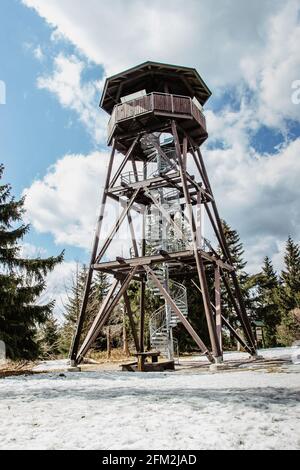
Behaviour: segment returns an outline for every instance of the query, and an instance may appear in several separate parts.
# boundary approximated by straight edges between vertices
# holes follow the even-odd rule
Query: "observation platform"
[[[191,97],[185,96],[153,92],[144,96],[140,97],[124,103],[117,104],[113,109],[111,117],[108,124],[108,145],[112,145],[112,139],[117,138],[116,149],[122,153],[126,153],[135,137],[138,133],[146,130],[149,132],[162,131],[163,128],[167,131],[170,126],[170,120],[175,118],[179,125],[193,140],[197,145],[201,145],[208,137],[205,117],[201,110],[196,106]]]

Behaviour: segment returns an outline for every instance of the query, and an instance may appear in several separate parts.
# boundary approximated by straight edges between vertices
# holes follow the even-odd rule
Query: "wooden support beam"
[[[215,266],[215,279],[214,283],[215,291],[215,311],[216,327],[221,351],[223,350],[222,345],[223,341],[222,340],[222,324],[221,303],[221,293],[220,274],[220,270],[219,266]]]
[[[98,325],[107,309],[110,302],[117,288],[119,283],[119,279],[115,279],[110,288],[100,307],[99,311],[95,318],[85,339],[82,345],[78,354],[78,355],[85,354],[81,351],[85,351],[85,349]]]
[[[165,261],[165,255],[159,254],[155,254],[153,255],[143,256],[136,258],[129,258],[124,260],[125,262],[123,267],[128,269],[133,266],[137,265],[146,264],[157,264],[161,263]],[[186,251],[174,252],[169,252],[169,260],[177,261],[179,262],[190,261],[194,259],[194,250],[184,250]],[[198,250],[199,255],[206,261],[210,263],[215,263],[219,265],[222,269],[227,270],[232,270],[232,267],[216,257],[211,255],[203,250]],[[118,270],[120,268],[120,264],[116,261],[110,261],[108,262],[96,263],[93,265],[93,269],[98,270],[114,269]]]
[[[214,358],[218,361],[222,360],[222,355],[218,339],[215,325],[211,308],[209,294],[204,267],[202,259],[199,255],[197,244],[197,230],[192,208],[189,194],[187,186],[186,174],[183,165],[178,135],[175,121],[172,121],[172,131],[174,139],[177,156],[179,164],[183,188],[185,196],[186,205],[188,212],[189,222],[193,240],[194,251],[199,279],[203,296],[204,307],[208,328],[212,349]]]
[[[204,354],[205,354],[210,362],[215,362],[211,354],[206,346],[193,328],[189,322],[180,310],[173,300],[170,295],[161,283],[153,271],[149,266],[145,265],[144,268],[147,273],[151,278],[160,291],[162,295],[165,299],[167,303],[177,316],[196,343],[202,352]]]
[[[110,183],[109,188],[111,188],[113,187],[120,176],[126,164],[130,158],[133,151],[138,142],[140,137],[138,136],[137,136],[132,143],[122,162],[117,171],[115,175]]]
[[[106,297],[105,302],[105,306],[101,308],[98,315],[89,331],[83,344],[80,349],[76,358],[76,363],[79,364],[82,360],[84,356],[96,340],[101,330],[104,325],[108,320],[112,312],[127,289],[138,267],[135,267],[126,277],[117,293],[113,299],[113,295],[115,291],[114,285],[113,283],[112,289],[109,293],[110,295]]]
[[[127,292],[125,291],[123,295],[125,306],[129,320],[130,325],[132,334],[133,337],[136,350],[136,352],[140,352],[140,348],[139,341],[136,329],[136,327],[132,311],[129,298]]]
[[[145,286],[146,288],[145,280],[143,279],[140,284],[140,339],[139,348],[140,352],[144,352],[144,338],[145,318]]]
[[[77,353],[79,346],[85,315],[91,283],[92,282],[93,270],[92,266],[95,262],[97,252],[99,244],[100,236],[103,220],[107,196],[106,192],[109,185],[112,170],[116,147],[116,141],[114,140],[110,157],[107,172],[106,180],[101,202],[100,211],[97,223],[93,244],[90,262],[86,280],[82,303],[79,315],[77,322],[76,329],[74,334],[70,351],[70,355],[71,363],[75,361]]]
[[[251,349],[243,339],[232,326],[224,316],[224,315],[221,314],[221,316],[222,322],[233,335],[246,351],[252,354],[252,350]],[[195,283],[193,279],[192,278],[192,282],[199,291],[202,296],[202,293],[200,287]],[[211,302],[211,305],[215,312],[216,309],[215,304],[214,306]]]
[[[129,227],[130,228],[131,238],[132,240],[135,257],[137,257],[139,256],[139,252],[134,230],[132,218],[129,210],[127,214],[127,215]]]
[[[240,320],[242,326],[246,337],[252,350],[251,354],[255,354],[254,349],[255,351],[255,345],[253,351],[253,345],[251,336],[249,334],[248,329],[246,325],[244,320],[244,316],[242,314],[240,306],[235,298],[233,294],[230,286],[226,278],[225,274],[221,271],[221,274],[224,285],[229,296],[232,304],[239,320]]]
[[[232,278],[236,294],[240,307],[240,311],[243,318],[243,323],[249,337],[250,343],[253,348],[253,354],[256,354],[255,338],[253,333],[249,319],[247,315],[245,306],[243,298],[237,277],[234,269],[230,274]],[[211,201],[211,202],[217,225],[222,242],[222,246],[225,250],[225,254],[227,258],[229,263],[232,264],[231,255],[227,243],[223,230],[222,224],[215,201],[216,200]],[[208,187],[209,192],[213,195],[208,176],[206,170],[204,162],[200,149],[198,147],[197,152],[198,156],[200,165],[202,169],[205,180]]]
[[[129,211],[134,202],[137,195],[140,190],[138,188],[133,194],[129,202],[128,203],[127,207],[124,208],[120,216],[117,221],[113,226],[110,232],[102,246],[101,250],[97,256],[96,260],[97,264],[102,258],[105,252],[108,248],[112,241],[114,236],[118,232],[121,225],[125,218],[126,218]]]
[[[202,249],[202,233],[203,229],[202,224],[202,209],[201,198],[201,194],[199,191],[197,194],[196,219],[197,237],[197,245],[198,249]]]

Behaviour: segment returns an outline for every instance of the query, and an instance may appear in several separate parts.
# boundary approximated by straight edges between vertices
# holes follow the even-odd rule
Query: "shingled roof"
[[[110,114],[116,104],[120,102],[120,97],[145,89],[147,93],[155,92],[165,92],[165,85],[168,84],[169,92],[173,94],[195,97],[203,106],[211,95],[211,92],[200,76],[196,69],[193,68],[148,61],[139,65],[117,74],[106,79],[104,88],[100,103],[100,107]]]

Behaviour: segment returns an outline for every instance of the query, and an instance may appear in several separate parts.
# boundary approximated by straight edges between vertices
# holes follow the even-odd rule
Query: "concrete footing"
[[[81,370],[81,368],[77,366],[71,366],[66,370],[69,372],[80,372]]]
[[[252,361],[259,361],[264,360],[264,357],[262,356],[257,355],[253,356],[250,356],[249,360]]]
[[[227,369],[228,369],[228,364],[222,363],[224,362],[220,363],[221,362],[217,363],[210,364],[209,369],[210,371],[214,372],[221,371]]]

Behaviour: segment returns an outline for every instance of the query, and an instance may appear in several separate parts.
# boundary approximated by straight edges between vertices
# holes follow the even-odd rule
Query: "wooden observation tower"
[[[222,227],[216,204],[200,148],[208,136],[202,107],[212,94],[195,69],[152,62],[146,62],[138,66],[106,79],[100,105],[110,116],[108,127],[108,145],[112,147],[92,252],[83,301],[71,349],[71,361],[73,365],[79,364],[87,352],[91,348],[119,302],[123,297],[137,351],[144,352],[145,324],[145,293],[148,288],[160,299],[160,307],[150,315],[150,347],[173,359],[173,328],[181,322],[202,352],[212,362],[222,362],[223,355],[222,340],[222,328],[226,328],[250,355],[256,356],[255,341]],[[85,338],[81,337],[90,288],[94,271],[108,273],[114,278],[110,289]],[[184,281],[196,273],[197,279],[195,287],[199,292],[199,313],[202,298],[210,340],[210,344],[205,344],[189,322],[187,291]],[[126,222],[130,235],[130,249],[125,257],[122,252],[112,260],[107,259],[107,251],[120,228]],[[120,204],[121,208],[119,216],[106,237],[100,238],[108,198]],[[221,312],[221,282],[231,302],[239,324],[238,333]],[[135,322],[127,290],[133,280],[140,285],[140,304],[139,325]],[[221,250],[217,250],[203,237],[203,218],[208,221]],[[215,278],[214,299],[210,295],[207,279],[208,270],[214,270]],[[116,152],[122,155],[122,163],[113,171]],[[138,217],[141,221],[139,234],[134,226]]]

